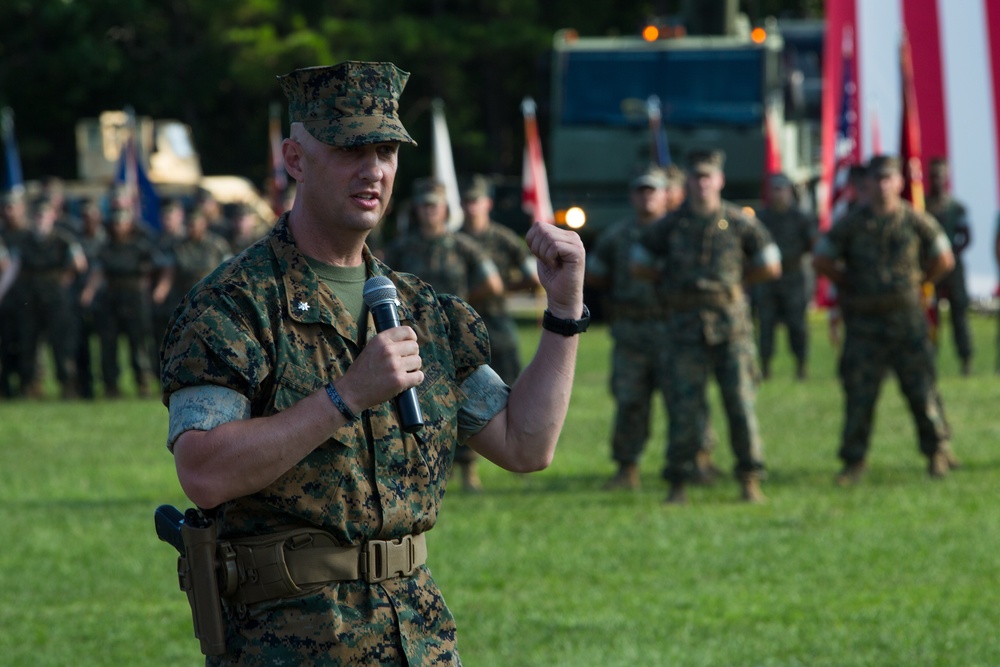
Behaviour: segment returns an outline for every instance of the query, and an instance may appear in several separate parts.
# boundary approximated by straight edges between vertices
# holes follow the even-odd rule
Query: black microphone
[[[389,278],[382,276],[374,276],[366,281],[363,291],[364,302],[372,314],[377,333],[400,326],[400,322],[397,309],[397,290]],[[395,398],[397,413],[404,432],[413,433],[422,429],[424,422],[415,386],[405,390]]]

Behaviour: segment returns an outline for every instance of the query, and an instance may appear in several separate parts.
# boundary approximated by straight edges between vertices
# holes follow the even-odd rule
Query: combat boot
[[[696,466],[696,471],[694,476],[691,481],[695,484],[703,486],[711,486],[722,473],[722,472],[713,462],[711,450],[703,449],[698,451],[695,462]]]
[[[482,491],[482,485],[478,474],[477,461],[460,462],[462,478],[463,490],[467,492],[477,493]]]
[[[943,454],[950,470],[956,470],[962,466],[951,449],[949,442],[944,442],[939,445],[938,451]]]
[[[866,470],[866,463],[864,459],[851,463],[846,463],[842,469],[835,478],[836,484],[843,487],[852,486],[856,484],[860,481]]]
[[[741,487],[740,499],[744,502],[758,504],[766,502],[767,500],[760,487],[760,475],[756,473],[751,472],[749,473],[740,473],[738,477]]]
[[[937,452],[930,456],[928,464],[928,473],[931,479],[941,479],[946,477],[951,468],[946,454],[940,447]]]
[[[638,490],[641,484],[639,474],[638,465],[634,463],[620,463],[618,471],[604,486],[604,490],[616,490],[621,489],[634,490]]]
[[[671,482],[665,504],[672,505],[687,505],[687,499],[685,483],[682,481]]]

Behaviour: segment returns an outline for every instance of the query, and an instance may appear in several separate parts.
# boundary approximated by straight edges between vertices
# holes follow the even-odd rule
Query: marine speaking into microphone
[[[366,281],[363,291],[363,300],[372,315],[377,332],[400,326],[400,322],[396,305],[397,299],[397,291],[391,280],[384,276],[374,276]],[[414,433],[423,428],[424,422],[415,386],[405,390],[395,398],[396,409],[403,432]]]

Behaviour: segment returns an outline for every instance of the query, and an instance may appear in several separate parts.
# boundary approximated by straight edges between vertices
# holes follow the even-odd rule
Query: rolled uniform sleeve
[[[781,262],[781,254],[780,250],[776,244],[772,242],[767,244],[751,258],[751,262],[754,267],[760,267]]]
[[[170,410],[169,448],[183,431],[193,429],[207,430],[222,423],[249,416],[251,401],[256,394],[262,380],[269,372],[269,364],[256,338],[229,297],[210,291],[198,293],[176,316],[165,340],[161,355],[164,402]]]
[[[208,431],[224,423],[251,418],[249,399],[232,389],[211,385],[193,387],[186,387],[171,394],[168,400],[169,421],[167,447],[172,453],[174,444],[181,434],[189,430]]]

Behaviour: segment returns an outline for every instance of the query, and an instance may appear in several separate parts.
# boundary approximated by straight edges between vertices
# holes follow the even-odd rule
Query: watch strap
[[[544,312],[542,320],[542,328],[566,336],[572,336],[586,331],[590,323],[590,311],[584,303],[582,317],[579,319],[570,319],[556,318],[547,308]]]

